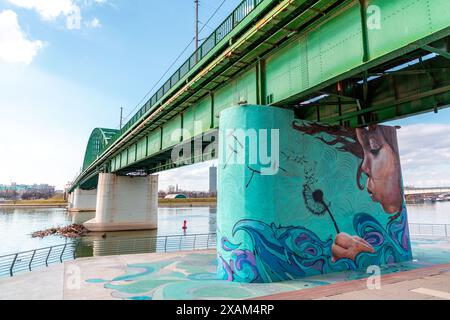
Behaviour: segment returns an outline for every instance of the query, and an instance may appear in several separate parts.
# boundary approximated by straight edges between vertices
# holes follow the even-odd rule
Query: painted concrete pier
[[[219,145],[218,212],[217,216],[219,273],[224,280],[243,282],[271,282],[354,269],[365,269],[370,266],[411,260],[407,214],[403,194],[401,169],[395,128],[382,125],[356,129],[296,119],[293,111],[269,106],[246,105],[227,109],[220,113]],[[371,150],[374,145],[383,146],[382,150]],[[374,156],[375,151],[380,155]]]

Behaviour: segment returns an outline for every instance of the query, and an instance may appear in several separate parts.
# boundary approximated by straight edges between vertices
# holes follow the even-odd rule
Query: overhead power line
[[[128,119],[141,105],[149,96],[153,91],[160,83],[170,71],[172,68],[179,60],[190,47],[192,44],[196,39],[194,36],[188,44],[171,64],[166,70],[164,73],[158,80],[145,95],[137,104],[124,118],[124,119]],[[227,0],[223,0],[220,4],[215,10],[205,23],[201,23],[204,25],[198,30],[198,34],[200,34],[205,28],[208,24],[215,16],[223,6]]]

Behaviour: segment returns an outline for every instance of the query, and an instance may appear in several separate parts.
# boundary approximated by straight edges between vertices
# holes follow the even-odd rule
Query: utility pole
[[[196,63],[199,59],[198,55],[199,41],[199,0],[194,0],[195,8],[195,61]]]
[[[123,123],[123,107],[121,107],[120,110],[120,124],[119,129],[122,129]]]
[[[194,0],[195,6],[195,50],[197,50],[199,46],[199,0]]]

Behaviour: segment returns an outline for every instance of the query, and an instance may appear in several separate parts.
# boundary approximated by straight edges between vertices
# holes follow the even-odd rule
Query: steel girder
[[[434,109],[445,106],[448,99],[445,76],[438,79],[433,88],[427,91],[427,87],[421,87],[419,94],[409,96],[409,100],[382,100],[379,88],[388,88],[384,76],[380,80],[364,81],[374,72],[384,72],[391,63],[400,63],[403,57],[416,58],[428,51],[440,54],[439,58],[447,58],[448,45],[442,46],[442,40],[450,35],[450,2],[443,0],[430,1],[426,0],[314,1],[274,1],[275,7],[229,40],[229,44],[206,60],[204,65],[183,80],[184,84],[169,92],[157,109],[150,110],[124,136],[106,149],[80,176],[75,183],[80,182],[116,155],[130,148],[151,131],[159,128],[167,121],[195,105],[198,101],[207,95],[211,95],[241,74],[254,68],[257,103],[287,107],[299,106],[303,102],[324,92],[336,95],[332,87],[352,83],[352,79],[363,80],[363,85],[358,88],[358,81],[353,81],[352,87],[356,96],[341,96],[337,101],[330,98],[322,99],[318,117],[321,121],[342,122],[351,125],[363,125],[367,123],[387,120],[391,117],[405,116],[410,112],[420,112],[417,108],[403,106],[409,103],[427,105]],[[159,152],[147,155],[145,161],[140,160],[125,164],[118,172],[126,172],[128,167],[133,170],[142,165],[150,172],[167,167],[167,152],[161,148]],[[408,90],[407,86],[397,83],[405,80],[398,74],[388,83],[398,97]],[[297,114],[301,117],[312,118],[311,110],[306,108]],[[336,108],[336,102],[340,100],[340,109],[334,116],[323,112]],[[394,103],[396,112],[380,111],[375,114],[371,108],[391,110]],[[375,22],[379,21],[379,27],[367,24]],[[430,69],[432,77],[437,74]],[[431,98],[437,103],[429,103]]]

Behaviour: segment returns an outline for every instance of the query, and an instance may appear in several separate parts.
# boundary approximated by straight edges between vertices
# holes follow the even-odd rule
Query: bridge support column
[[[96,205],[97,195],[97,190],[83,190],[77,187],[69,196],[69,206],[68,210],[71,214],[72,219],[72,223],[77,224],[81,224],[91,219],[95,216]]]
[[[97,190],[84,190],[77,188],[71,194],[69,198],[70,199],[69,204],[69,212],[88,212],[96,210]]]
[[[102,173],[99,176],[97,201],[96,214],[95,218],[85,223],[85,227],[94,232],[137,230],[157,229],[158,205],[158,176],[136,177],[132,177],[118,176],[114,174]]]
[[[68,193],[68,200],[67,198],[68,205],[67,209],[70,211],[73,207],[74,197],[74,192],[70,193]]]
[[[381,265],[410,260],[411,252],[395,127],[374,126],[369,129],[354,129],[296,120],[291,110],[264,106],[241,106],[224,110],[220,116],[218,185],[219,189],[217,224],[218,234],[218,277],[225,280],[243,282],[273,282],[332,272],[356,269],[366,270],[370,265]]]

